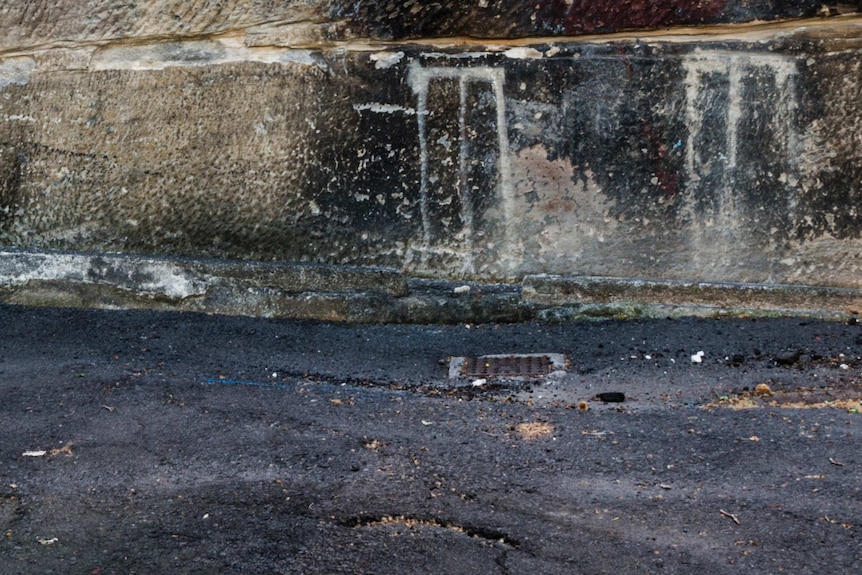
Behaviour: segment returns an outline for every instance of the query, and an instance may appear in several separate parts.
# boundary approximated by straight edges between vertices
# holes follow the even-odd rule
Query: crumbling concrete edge
[[[22,305],[111,309],[149,309],[357,323],[469,323],[652,318],[656,317],[795,316],[847,319],[862,309],[862,290],[813,286],[690,282],[685,281],[538,275],[526,276],[520,284],[468,283],[405,277],[399,270],[391,268],[313,264],[192,259],[132,254],[61,252],[0,248],[0,302]]]
[[[688,316],[711,317],[758,317],[799,316],[829,319],[846,319],[862,312],[862,290],[836,287],[799,285],[717,282],[578,276],[533,275],[524,277],[522,297],[525,303],[541,308],[537,315],[545,320],[583,319],[681,317]]]

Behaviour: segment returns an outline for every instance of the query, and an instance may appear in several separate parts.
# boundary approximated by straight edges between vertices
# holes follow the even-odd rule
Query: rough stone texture
[[[465,35],[480,38],[573,35],[649,29],[678,25],[698,25],[720,23],[733,23],[853,13],[858,12],[862,2],[833,3],[808,0],[621,0],[614,2],[587,0],[560,0],[525,2],[521,0],[460,0],[444,2],[423,2],[419,0],[400,2],[355,2],[351,0],[337,0],[333,3],[339,7],[333,14],[346,17],[350,28],[364,35],[389,39],[398,39]]]
[[[329,19],[326,3],[318,0],[157,0],[122,2],[111,0],[1,0],[0,5],[0,29],[5,30],[0,45],[3,50],[48,46],[71,42],[99,44],[106,41],[130,38],[150,39],[171,37],[186,38],[225,33],[238,29],[264,25],[271,22],[283,23],[324,22]]]
[[[857,11],[859,4],[823,5],[805,2],[659,2],[647,13],[644,3],[505,3],[330,3],[161,2],[115,6],[108,2],[1,3],[0,22],[8,32],[0,61],[0,243],[30,250],[76,250],[397,268],[406,274],[441,279],[518,282],[526,275],[641,277],[691,281],[862,287],[862,216],[856,207],[862,191],[862,33],[862,20],[852,16],[686,31],[579,42],[570,37],[513,42],[430,41],[435,36],[545,36],[712,22],[742,22]],[[380,39],[420,37],[429,43],[379,43]],[[501,18],[478,18],[487,9]]]
[[[860,183],[860,56],[855,40],[809,39],[800,34],[763,43],[579,45],[539,45],[496,51],[442,53],[415,48],[366,53],[244,49],[213,41],[100,48],[82,70],[47,70],[23,57],[4,62],[7,77],[0,102],[1,241],[22,247],[147,252],[174,255],[392,266],[423,275],[513,280],[530,273],[658,277],[712,281],[772,282],[859,287]]]
[[[0,51],[63,45],[73,42],[96,45],[112,40],[169,38],[188,39],[204,36],[245,33],[247,43],[256,44],[263,38],[285,45],[302,45],[350,39],[393,40],[466,36],[478,38],[510,38],[588,34],[661,28],[671,26],[780,20],[789,18],[834,16],[859,12],[862,1],[824,2],[817,0],[622,0],[614,2],[586,0],[450,0],[430,2],[419,0],[394,1],[318,0],[159,0],[120,2],[113,0],[0,0]]]

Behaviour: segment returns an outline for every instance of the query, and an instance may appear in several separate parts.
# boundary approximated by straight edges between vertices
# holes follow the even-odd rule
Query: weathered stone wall
[[[862,216],[857,206],[862,188],[862,20],[851,15],[860,5],[796,1],[536,2],[436,2],[128,2],[0,2],[0,25],[5,31],[0,59],[0,243],[17,247],[387,266],[430,277],[516,280],[527,274],[595,275],[862,287]],[[572,35],[686,24],[753,22],[715,28],[709,34],[679,29],[580,41]],[[432,40],[432,36],[547,37],[499,42]],[[829,17],[788,23],[784,18],[833,14]]]
[[[207,35],[243,35],[248,44],[300,45],[362,38],[372,40],[398,40],[452,37],[492,38],[496,39],[607,33],[631,30],[646,30],[672,26],[698,26],[714,24],[779,21],[790,19],[854,14],[860,10],[860,1],[835,2],[815,0],[587,0],[442,0],[161,0],[119,2],[115,0],[0,0],[0,50],[63,45],[69,42],[84,44],[129,39],[189,39]]]

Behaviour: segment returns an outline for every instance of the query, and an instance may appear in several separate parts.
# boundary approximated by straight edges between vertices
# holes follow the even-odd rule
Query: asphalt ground
[[[348,325],[145,311],[98,311],[0,306],[0,573],[160,574],[165,573],[614,573],[857,573],[862,566],[862,458],[860,454],[862,329],[851,315],[845,323],[794,319],[685,319],[588,323],[453,325]],[[565,376],[519,380],[446,377],[448,357],[510,353],[563,353],[569,360]],[[604,393],[624,393],[624,402],[603,403]]]

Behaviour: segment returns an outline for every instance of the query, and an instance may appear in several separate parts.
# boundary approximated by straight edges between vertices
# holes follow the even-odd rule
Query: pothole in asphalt
[[[497,530],[481,527],[464,526],[449,522],[441,521],[437,519],[425,519],[413,517],[384,515],[375,517],[371,516],[364,516],[353,518],[343,522],[346,526],[356,528],[365,528],[381,526],[403,527],[409,530],[417,530],[422,528],[443,529],[492,543],[497,543],[518,549],[520,542]]]
[[[551,353],[544,354],[506,354],[484,355],[476,357],[453,357],[449,359],[449,379],[468,378],[521,378],[554,377],[564,375],[566,371],[566,359],[563,354]]]

